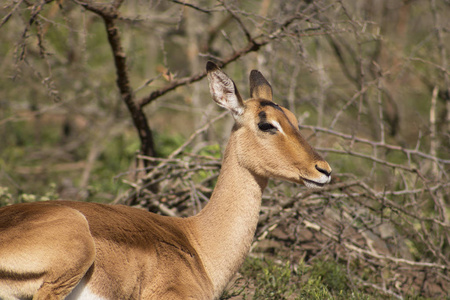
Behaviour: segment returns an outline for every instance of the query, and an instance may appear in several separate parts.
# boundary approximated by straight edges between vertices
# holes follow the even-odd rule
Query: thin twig
[[[184,6],[189,7],[201,12],[210,14],[210,13],[215,11],[216,10],[211,10],[205,9],[195,5],[188,3],[185,2],[187,1],[170,0],[168,0],[174,3],[183,5]]]
[[[346,140],[350,140],[353,139],[357,142],[373,146],[374,147],[380,147],[385,148],[391,150],[395,150],[400,151],[406,154],[420,156],[420,157],[435,161],[436,159],[439,163],[446,164],[450,164],[450,160],[436,157],[418,150],[418,146],[412,149],[405,148],[401,146],[393,145],[357,137],[355,139],[352,135],[343,133],[337,131],[316,126],[299,124],[300,128],[323,132],[333,135],[337,136]],[[322,151],[328,151],[323,149]]]

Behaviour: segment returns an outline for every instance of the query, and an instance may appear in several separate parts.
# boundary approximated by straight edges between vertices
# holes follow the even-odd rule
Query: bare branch
[[[353,139],[358,142],[370,145],[373,147],[380,147],[392,150],[400,151],[408,155],[417,155],[424,158],[434,161],[436,160],[440,163],[445,164],[450,164],[450,160],[446,159],[438,158],[423,152],[419,151],[417,147],[414,149],[408,149],[401,146],[387,144],[379,141],[373,141],[363,138],[357,137]],[[323,132],[337,136],[338,136],[346,140],[352,140],[353,136],[349,134],[345,134],[340,132],[329,129],[323,128],[316,126],[298,124],[300,128],[308,129],[312,131],[316,131]]]
[[[247,39],[247,42],[252,43],[254,42],[252,37],[249,31],[243,23],[241,19],[237,16],[237,14],[230,9],[226,4],[224,1],[220,1],[220,0],[219,1],[231,15],[233,19],[235,19],[244,33]]]
[[[181,79],[172,81],[171,83],[161,89],[154,91],[148,96],[140,99],[138,102],[139,107],[143,107],[148,104],[167,93],[177,88],[178,87],[198,81],[206,77],[206,70],[199,73],[186,78]],[[233,62],[251,52],[257,51],[263,46],[269,43],[269,41],[264,41],[258,43],[252,42],[248,44],[243,48],[224,59],[220,62],[220,66],[224,67],[232,62]]]
[[[11,17],[22,3],[24,1],[22,0],[18,1],[17,1],[14,6],[9,13],[4,16],[0,22],[0,28],[5,24],[6,24]]]
[[[154,156],[155,152],[152,132],[150,128],[146,117],[141,106],[135,104],[135,97],[132,89],[130,83],[125,53],[122,46],[120,34],[116,24],[116,20],[119,15],[117,9],[123,1],[117,1],[112,5],[108,5],[85,3],[77,0],[73,0],[80,5],[102,17],[105,23],[108,40],[113,54],[116,68],[117,78],[117,85],[120,91],[121,97],[131,114],[132,119],[141,141],[141,151],[143,155]]]
[[[201,12],[210,14],[210,13],[214,11],[215,10],[208,10],[192,4],[188,3],[186,3],[186,0],[182,1],[176,0],[168,0],[174,3],[183,5],[184,6],[189,7]]]

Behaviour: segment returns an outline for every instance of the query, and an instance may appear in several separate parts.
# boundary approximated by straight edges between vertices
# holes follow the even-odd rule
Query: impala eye
[[[270,132],[275,133],[278,129],[270,123],[264,122],[262,122],[258,124],[258,127],[261,131],[266,132]]]

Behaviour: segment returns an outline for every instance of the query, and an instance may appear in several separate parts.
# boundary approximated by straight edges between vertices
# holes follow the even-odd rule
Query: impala
[[[230,111],[235,121],[224,155],[220,176],[210,200],[200,213],[190,218],[166,217],[128,206],[68,201],[55,201],[20,204],[0,208],[0,299],[218,299],[231,278],[243,262],[249,250],[257,225],[263,191],[270,178],[279,178],[314,188],[322,186],[330,181],[331,167],[313,149],[300,134],[295,116],[288,110],[272,102],[272,88],[260,72],[253,70],[250,75],[250,100],[243,101],[233,81],[211,61],[206,66],[213,101]]]

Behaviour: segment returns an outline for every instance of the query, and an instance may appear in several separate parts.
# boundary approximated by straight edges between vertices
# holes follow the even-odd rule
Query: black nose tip
[[[328,176],[332,175],[330,174],[332,173],[326,170],[321,168],[316,164],[315,167],[318,171]]]

